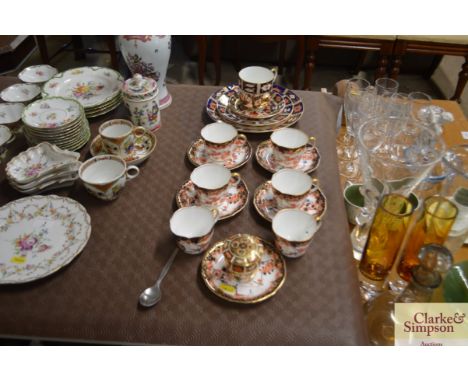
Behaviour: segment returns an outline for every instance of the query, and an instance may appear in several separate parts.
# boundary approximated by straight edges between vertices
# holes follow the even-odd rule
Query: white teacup
[[[135,166],[127,166],[125,161],[119,157],[112,155],[101,155],[92,158],[83,163],[79,169],[79,176],[88,192],[100,199],[105,200],[112,200],[116,199],[128,180],[135,178],[139,173],[139,168]]]
[[[307,144],[315,144],[315,137],[308,137],[303,131],[293,128],[284,128],[275,131],[271,134],[270,139],[273,145],[273,159],[276,163],[280,163],[287,167],[294,167],[301,159],[305,151]]]
[[[271,181],[274,196],[276,200],[279,209],[290,208],[300,208],[312,187],[313,185],[313,179],[305,173],[299,170],[289,169],[283,169],[273,174]]]
[[[116,119],[114,120],[110,120],[102,124],[99,128],[99,133],[101,137],[104,148],[108,154],[124,157],[128,155],[133,149],[135,142],[135,137],[141,136],[147,131],[142,127],[135,127],[130,121],[122,119]]]
[[[242,134],[238,134],[238,131],[233,126],[223,122],[217,122],[206,125],[201,131],[201,135],[205,143],[205,154],[214,162],[224,163],[224,159],[232,154],[234,141],[238,138],[245,140],[248,139]]]
[[[179,209],[172,215],[170,222],[170,228],[176,239],[177,244],[181,250],[188,254],[199,254],[206,250],[210,242],[214,232],[213,228],[219,217],[219,212],[215,209],[211,210],[205,207],[193,206]]]
[[[252,66],[242,69],[239,73],[239,86],[240,88],[239,97],[243,105],[247,108],[255,108],[253,109],[262,108],[269,101],[273,87],[273,85],[277,75],[276,70],[257,66]]]
[[[281,254],[287,257],[296,258],[304,255],[320,225],[315,218],[302,210],[292,209],[283,209],[276,214],[272,222],[272,228],[275,235],[275,246]]]
[[[208,163],[195,168],[192,172],[190,178],[193,183],[196,190],[200,205],[207,206],[215,206],[224,195],[227,189],[232,177],[237,178],[237,182],[241,181],[238,173],[232,173],[222,165],[213,163]]]

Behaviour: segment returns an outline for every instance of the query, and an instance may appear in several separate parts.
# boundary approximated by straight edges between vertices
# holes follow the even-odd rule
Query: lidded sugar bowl
[[[259,240],[254,236],[246,234],[238,234],[227,239],[225,250],[226,268],[232,275],[240,280],[245,281],[251,280],[260,264],[263,252],[263,246]]]
[[[161,127],[161,122],[158,96],[159,92],[157,82],[151,78],[142,76],[141,74],[134,74],[133,77],[126,80],[123,86],[122,92],[124,102],[131,114],[132,122],[137,126],[141,126],[153,132]]]

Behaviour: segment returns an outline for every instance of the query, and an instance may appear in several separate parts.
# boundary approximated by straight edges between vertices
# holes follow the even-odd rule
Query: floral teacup
[[[108,201],[116,199],[128,180],[135,178],[139,175],[139,168],[135,166],[127,166],[125,161],[118,157],[113,155],[101,155],[92,158],[83,163],[79,169],[79,176],[88,192],[100,199]]]
[[[186,253],[194,255],[204,252],[207,248],[213,235],[214,230],[213,228],[219,217],[219,213],[217,209],[213,209],[211,210],[205,207],[193,206],[179,209],[172,215],[170,222],[170,228],[176,239],[177,244],[180,249]]]
[[[275,235],[275,245],[279,252],[285,257],[296,258],[303,256],[306,252],[310,244],[315,233],[319,229],[320,225],[315,218],[302,210],[292,209],[283,209],[276,214],[272,222],[272,228]]]
[[[108,154],[116,155],[121,157],[125,157],[133,150],[135,142],[135,138],[143,135],[146,130],[142,127],[135,127],[130,121],[122,119],[116,119],[114,120],[110,120],[102,124],[99,128],[99,133],[102,138],[102,142],[105,150]]]
[[[306,198],[313,185],[313,179],[305,173],[299,170],[289,169],[281,169],[272,176],[271,182],[273,190],[273,194],[276,200],[279,209],[290,208],[300,208],[300,207]]]
[[[293,128],[284,128],[275,131],[271,134],[270,138],[273,148],[273,153],[272,158],[274,162],[283,164],[286,167],[295,167],[301,159],[306,149],[306,144],[315,143],[315,137],[308,137],[303,131]]]
[[[214,206],[219,203],[220,199],[224,196],[232,177],[236,177],[238,182],[240,182],[240,176],[236,173],[232,173],[222,165],[213,163],[208,163],[198,167],[192,171],[190,178],[194,185],[200,205],[207,206]]]
[[[230,125],[223,122],[217,122],[206,125],[200,132],[205,144],[205,152],[212,162],[224,163],[225,159],[231,156],[233,151],[233,144],[237,137],[245,141],[248,139],[242,134],[238,134],[237,129]]]

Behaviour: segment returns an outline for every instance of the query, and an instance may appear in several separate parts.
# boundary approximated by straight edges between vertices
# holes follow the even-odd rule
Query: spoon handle
[[[159,285],[167,274],[178,252],[178,251],[177,247],[173,252],[170,257],[167,261],[158,278],[155,284],[155,285]]]

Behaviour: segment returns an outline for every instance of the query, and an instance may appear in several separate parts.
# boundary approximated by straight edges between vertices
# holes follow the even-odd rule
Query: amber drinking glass
[[[438,196],[432,196],[425,199],[424,204],[424,211],[412,229],[401,259],[397,269],[399,276],[407,282],[411,280],[411,269],[420,263],[418,254],[422,246],[428,244],[443,244],[448,236],[454,222],[457,216],[458,209],[454,203],[444,197]]]
[[[392,267],[406,232],[413,209],[413,205],[409,199],[398,194],[388,194],[383,196],[375,214],[361,260],[359,266],[360,273],[361,291],[365,300],[367,300],[380,292],[384,281]]]

